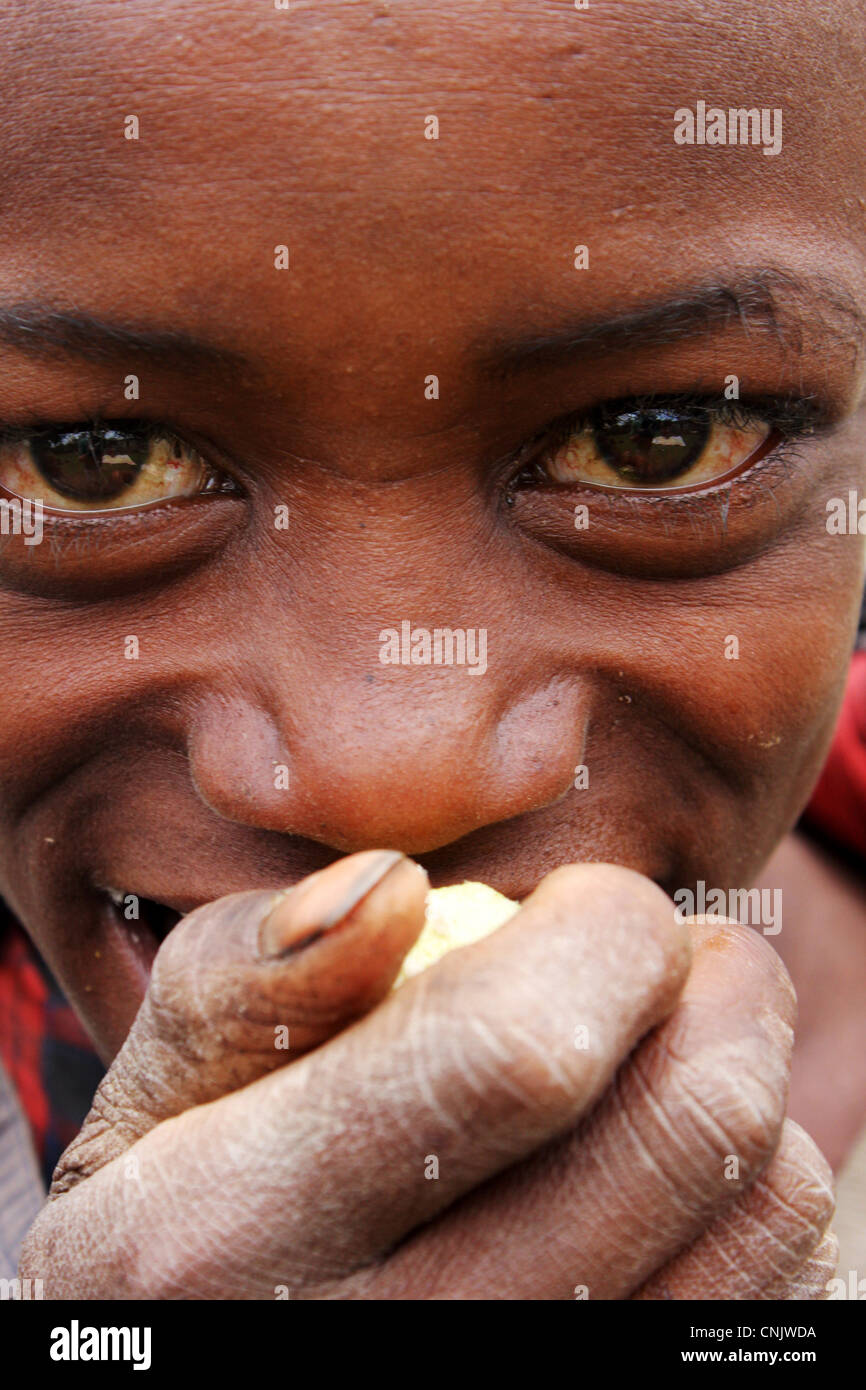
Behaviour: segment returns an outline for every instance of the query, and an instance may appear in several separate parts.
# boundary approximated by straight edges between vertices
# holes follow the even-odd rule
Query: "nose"
[[[550,619],[528,622],[525,609],[530,593],[508,530],[491,526],[484,495],[461,470],[445,483],[435,472],[387,486],[362,486],[316,475],[300,485],[294,531],[260,533],[219,593],[219,624],[195,630],[204,637],[186,670],[200,692],[187,728],[189,763],[198,794],[220,817],[249,826],[304,837],[342,853],[387,846],[414,855],[434,852],[479,829],[554,803],[572,790],[590,719],[592,662],[583,659],[586,639],[572,607],[552,599]]]
[[[579,682],[498,665],[493,650],[486,670],[473,675],[469,666],[373,664],[365,671],[336,661],[317,675],[312,696],[302,697],[287,666],[273,670],[261,699],[238,691],[230,699],[211,697],[200,710],[190,736],[189,759],[198,795],[221,817],[253,827],[303,836],[345,853],[386,845],[416,855],[439,849],[478,829],[555,802],[572,790],[575,766],[581,763],[589,712],[588,690]]]

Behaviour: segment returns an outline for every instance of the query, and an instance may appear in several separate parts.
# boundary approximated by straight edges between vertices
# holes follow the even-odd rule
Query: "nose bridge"
[[[421,479],[395,488],[336,494],[309,501],[310,517],[281,543],[279,533],[237,585],[239,611],[243,615],[222,650],[220,670],[209,673],[188,743],[193,777],[201,797],[226,819],[306,837],[343,851],[387,845],[415,854],[439,848],[479,828],[555,801],[570,788],[582,748],[588,714],[588,689],[577,675],[562,676],[562,657],[515,611],[513,555],[492,541],[484,511],[466,481],[444,490],[441,483]]]

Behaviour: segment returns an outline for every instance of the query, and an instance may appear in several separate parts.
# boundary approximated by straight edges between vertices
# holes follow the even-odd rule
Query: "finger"
[[[124,1046],[100,1086],[80,1135],[62,1157],[51,1192],[62,1192],[117,1155],[159,1122],[232,1091],[302,1055],[372,1008],[387,994],[423,923],[427,880],[424,870],[395,851],[369,851],[344,858],[283,893],[249,892],[229,896],[195,911],[175,927],[160,948],[144,1002]]]
[[[839,1244],[834,1232],[827,1232],[817,1248],[801,1267],[792,1279],[770,1286],[757,1296],[760,1300],[805,1301],[824,1301],[830,1297],[828,1285],[835,1275],[839,1254]]]
[[[769,1290],[789,1283],[819,1248],[834,1211],[832,1172],[823,1155],[808,1135],[792,1121],[786,1119],[777,1152],[752,1187],[689,1248],[653,1276],[633,1297],[637,1300],[741,1300],[770,1298]]]
[[[564,1299],[582,1295],[594,1299],[623,1299],[703,1232],[709,1223],[743,1192],[769,1160],[777,1144],[785,1110],[794,1016],[794,992],[777,954],[749,928],[717,921],[693,924],[696,950],[691,972],[675,1014],[638,1049],[586,1125],[470,1197],[428,1230],[414,1236],[380,1269],[358,1279],[359,1296],[393,1299],[423,1279],[431,1297]]]
[[[544,881],[516,916],[491,937],[450,955],[391,995],[380,1007],[309,1056],[210,1105],[199,1107],[157,1127],[128,1152],[140,1180],[124,1183],[124,1159],[115,1161],[47,1207],[28,1236],[25,1259],[31,1272],[46,1266],[53,1282],[47,1296],[102,1297],[107,1287],[135,1298],[148,1288],[173,1297],[273,1297],[275,1270],[294,1298],[326,1296],[348,1272],[367,1264],[469,1189],[569,1128],[608,1086],[618,1064],[644,1033],[673,1009],[690,964],[689,933],[660,889],[634,873],[605,865],[559,869]],[[90,1240],[88,1262],[73,1258],[79,1242]],[[112,1254],[120,1247],[127,1255],[120,1270]],[[575,1047],[575,1028],[580,1027],[587,1046]],[[147,1221],[146,1247],[135,1239]],[[427,1159],[433,1154],[439,1169],[434,1179]]]

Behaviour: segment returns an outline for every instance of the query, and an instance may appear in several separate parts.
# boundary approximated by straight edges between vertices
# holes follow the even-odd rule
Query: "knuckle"
[[[728,1156],[736,1157],[747,1175],[755,1175],[777,1147],[782,1125],[787,1094],[787,1066],[780,1066],[778,1057],[769,1057],[758,1033],[749,1031],[735,1038],[715,1036],[691,1059],[683,1079],[684,1108],[691,1114],[720,1163]]]
[[[835,1234],[829,1231],[824,1234],[816,1248],[803,1262],[794,1274],[787,1279],[773,1283],[762,1291],[759,1296],[762,1300],[783,1301],[825,1301],[832,1297],[831,1282],[836,1271],[839,1255],[839,1243]]]
[[[695,925],[696,949],[692,975],[681,1006],[659,1034],[675,1083],[679,1106],[705,1136],[711,1152],[738,1157],[746,1175],[754,1176],[777,1147],[784,1119],[793,1036],[795,1002],[789,977],[772,948],[747,927],[717,921]]]
[[[48,1195],[52,1200],[64,1194],[89,1177],[105,1161],[104,1154],[110,1143],[113,1133],[110,1120],[94,1097],[94,1105],[81,1130],[61,1156],[53,1175]]]
[[[559,902],[564,906],[587,903],[601,912],[608,910],[615,918],[629,921],[633,919],[642,927],[652,926],[665,933],[676,927],[674,904],[659,886],[638,872],[618,865],[601,863],[587,863],[562,866],[548,873],[530,897],[554,906]]]
[[[258,982],[257,939],[258,923],[273,895],[256,891],[231,895],[203,906],[182,919],[163,941],[154,960],[146,1000],[147,1029],[182,1050],[206,1049],[213,1035],[211,1025],[221,1017],[230,1019],[243,1012],[239,1006],[250,1006],[250,989]]]
[[[585,864],[560,867],[548,874],[527,902],[561,925],[566,947],[575,951],[574,917],[577,909],[593,929],[593,947],[612,981],[627,971],[640,971],[645,1002],[656,1011],[672,1007],[687,976],[692,957],[691,934],[685,923],[678,921],[672,901],[653,881],[630,869],[610,864]]]
[[[771,1201],[780,1206],[787,1221],[791,1246],[807,1253],[815,1247],[831,1221],[835,1207],[833,1177],[830,1165],[809,1135],[793,1121],[786,1118],[776,1154],[761,1180],[766,1187]]]
[[[651,1148],[668,1154],[685,1186],[691,1186],[697,1199],[706,1191],[742,1191],[764,1167],[777,1147],[784,1120],[792,1030],[774,1014],[756,1017],[736,991],[736,976],[728,975],[723,991],[696,988],[692,980],[677,1011],[640,1049],[626,1074],[634,1072],[634,1084],[626,1088],[634,1107],[647,1107],[655,1135]]]
[[[456,1102],[470,1097],[494,1108],[543,1108],[558,1071],[552,1051],[537,1034],[531,1013],[526,1027],[522,1027],[514,1015],[525,1016],[526,1008],[506,1009],[496,1016],[486,1009],[462,1007],[461,989],[449,990],[448,970],[430,972],[419,980],[406,1038],[414,1055],[418,1076],[430,1078],[438,1077],[443,1094],[443,1110],[451,1110]]]
[[[553,1016],[528,1003],[524,991],[517,997],[499,989],[486,1007],[462,993],[459,981],[449,990],[449,971],[436,968],[406,985],[399,1012],[399,1067],[392,1069],[392,1089],[379,1089],[378,1100],[397,1121],[395,1128],[404,1126],[408,1098],[412,1098],[411,1121],[425,1137],[423,1143],[444,1162],[449,1155],[463,1152],[470,1132],[481,1172],[514,1158],[569,1123],[596,1064],[574,1049],[563,1015]]]
[[[742,1051],[719,1046],[703,1047],[687,1058],[669,1052],[662,1037],[657,1036],[646,1051],[642,1050],[623,1082],[623,1099],[632,1116],[632,1124],[645,1133],[645,1150],[660,1156],[681,1205],[702,1209],[706,1200],[714,1201],[717,1194],[729,1189],[732,1196],[744,1189],[765,1165],[779,1141],[784,1105],[775,1088],[762,1078],[760,1056],[744,1057]]]
[[[724,964],[728,973],[735,977],[745,1006],[761,1016],[773,1014],[792,1027],[796,1017],[796,996],[790,976],[781,958],[773,946],[753,929],[738,922],[714,918],[691,918],[689,922],[694,944],[695,956],[709,956]]]

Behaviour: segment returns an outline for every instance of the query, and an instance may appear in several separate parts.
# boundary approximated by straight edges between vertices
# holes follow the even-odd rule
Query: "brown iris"
[[[147,460],[150,444],[146,435],[102,427],[99,431],[88,429],[40,433],[31,439],[31,452],[36,468],[51,488],[62,496],[81,502],[107,502],[123,493],[135,480]]]
[[[645,486],[664,481],[683,473],[700,457],[707,444],[712,424],[706,414],[696,415],[680,409],[661,407],[648,407],[611,412],[599,410],[590,421],[594,444],[605,461],[626,481]]]

